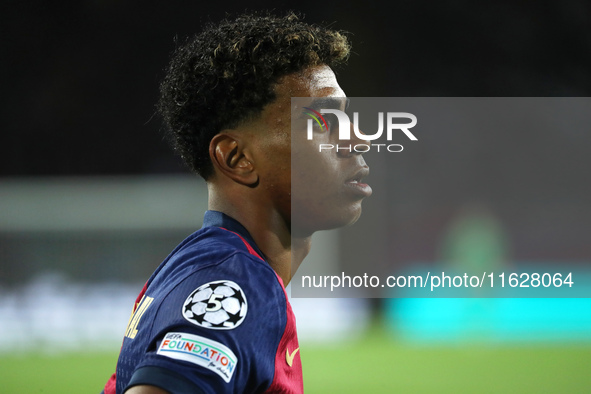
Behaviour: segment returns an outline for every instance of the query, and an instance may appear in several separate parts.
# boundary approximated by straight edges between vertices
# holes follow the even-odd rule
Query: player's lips
[[[365,197],[369,197],[372,193],[372,188],[367,184],[362,182],[363,178],[369,175],[369,167],[363,167],[356,172],[353,176],[347,179],[344,183],[347,187]]]

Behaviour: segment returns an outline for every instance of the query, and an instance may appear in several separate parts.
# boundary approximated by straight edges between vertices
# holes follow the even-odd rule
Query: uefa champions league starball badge
[[[191,293],[184,303],[182,313],[185,319],[194,324],[203,327],[211,329],[227,330],[236,328],[242,323],[247,313],[247,301],[243,291],[235,282],[227,280],[220,280],[207,283],[199,287]]]

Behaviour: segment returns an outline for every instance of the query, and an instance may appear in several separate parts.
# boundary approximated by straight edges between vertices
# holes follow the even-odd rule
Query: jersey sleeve
[[[192,386],[191,392],[215,393],[264,392],[273,382],[275,367],[275,356],[286,325],[286,302],[284,292],[275,273],[265,262],[245,253],[237,252],[223,261],[198,270],[190,274],[171,289],[162,289],[158,287],[156,293],[146,292],[145,297],[153,299],[154,307],[146,307],[142,319],[146,324],[137,329],[147,331],[141,334],[149,336],[144,340],[148,345],[142,354],[128,385],[151,384],[174,393],[185,392]],[[125,338],[129,342],[135,339]]]

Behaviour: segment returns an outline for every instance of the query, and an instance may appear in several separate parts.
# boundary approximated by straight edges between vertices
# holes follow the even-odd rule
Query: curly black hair
[[[261,113],[263,107],[275,99],[274,87],[279,78],[311,66],[323,65],[334,67],[346,61],[350,51],[350,45],[344,33],[327,28],[304,23],[294,12],[280,18],[267,13],[243,15],[234,20],[224,20],[219,24],[207,26],[203,32],[188,40],[175,51],[161,86],[161,96],[158,106],[174,146],[190,169],[207,179],[213,174],[213,168],[209,156],[209,144],[212,138],[223,129],[234,127],[246,120]]]

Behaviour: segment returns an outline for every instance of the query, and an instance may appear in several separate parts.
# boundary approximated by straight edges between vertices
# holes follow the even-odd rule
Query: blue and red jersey
[[[220,212],[208,211],[205,215],[203,227],[180,244],[157,269],[145,285],[136,303],[126,331],[115,373],[105,386],[104,394],[121,394],[129,387],[142,384],[157,386],[173,393],[260,393],[264,392],[303,393],[302,371],[294,316],[282,281],[265,260],[250,235],[240,223]]]

